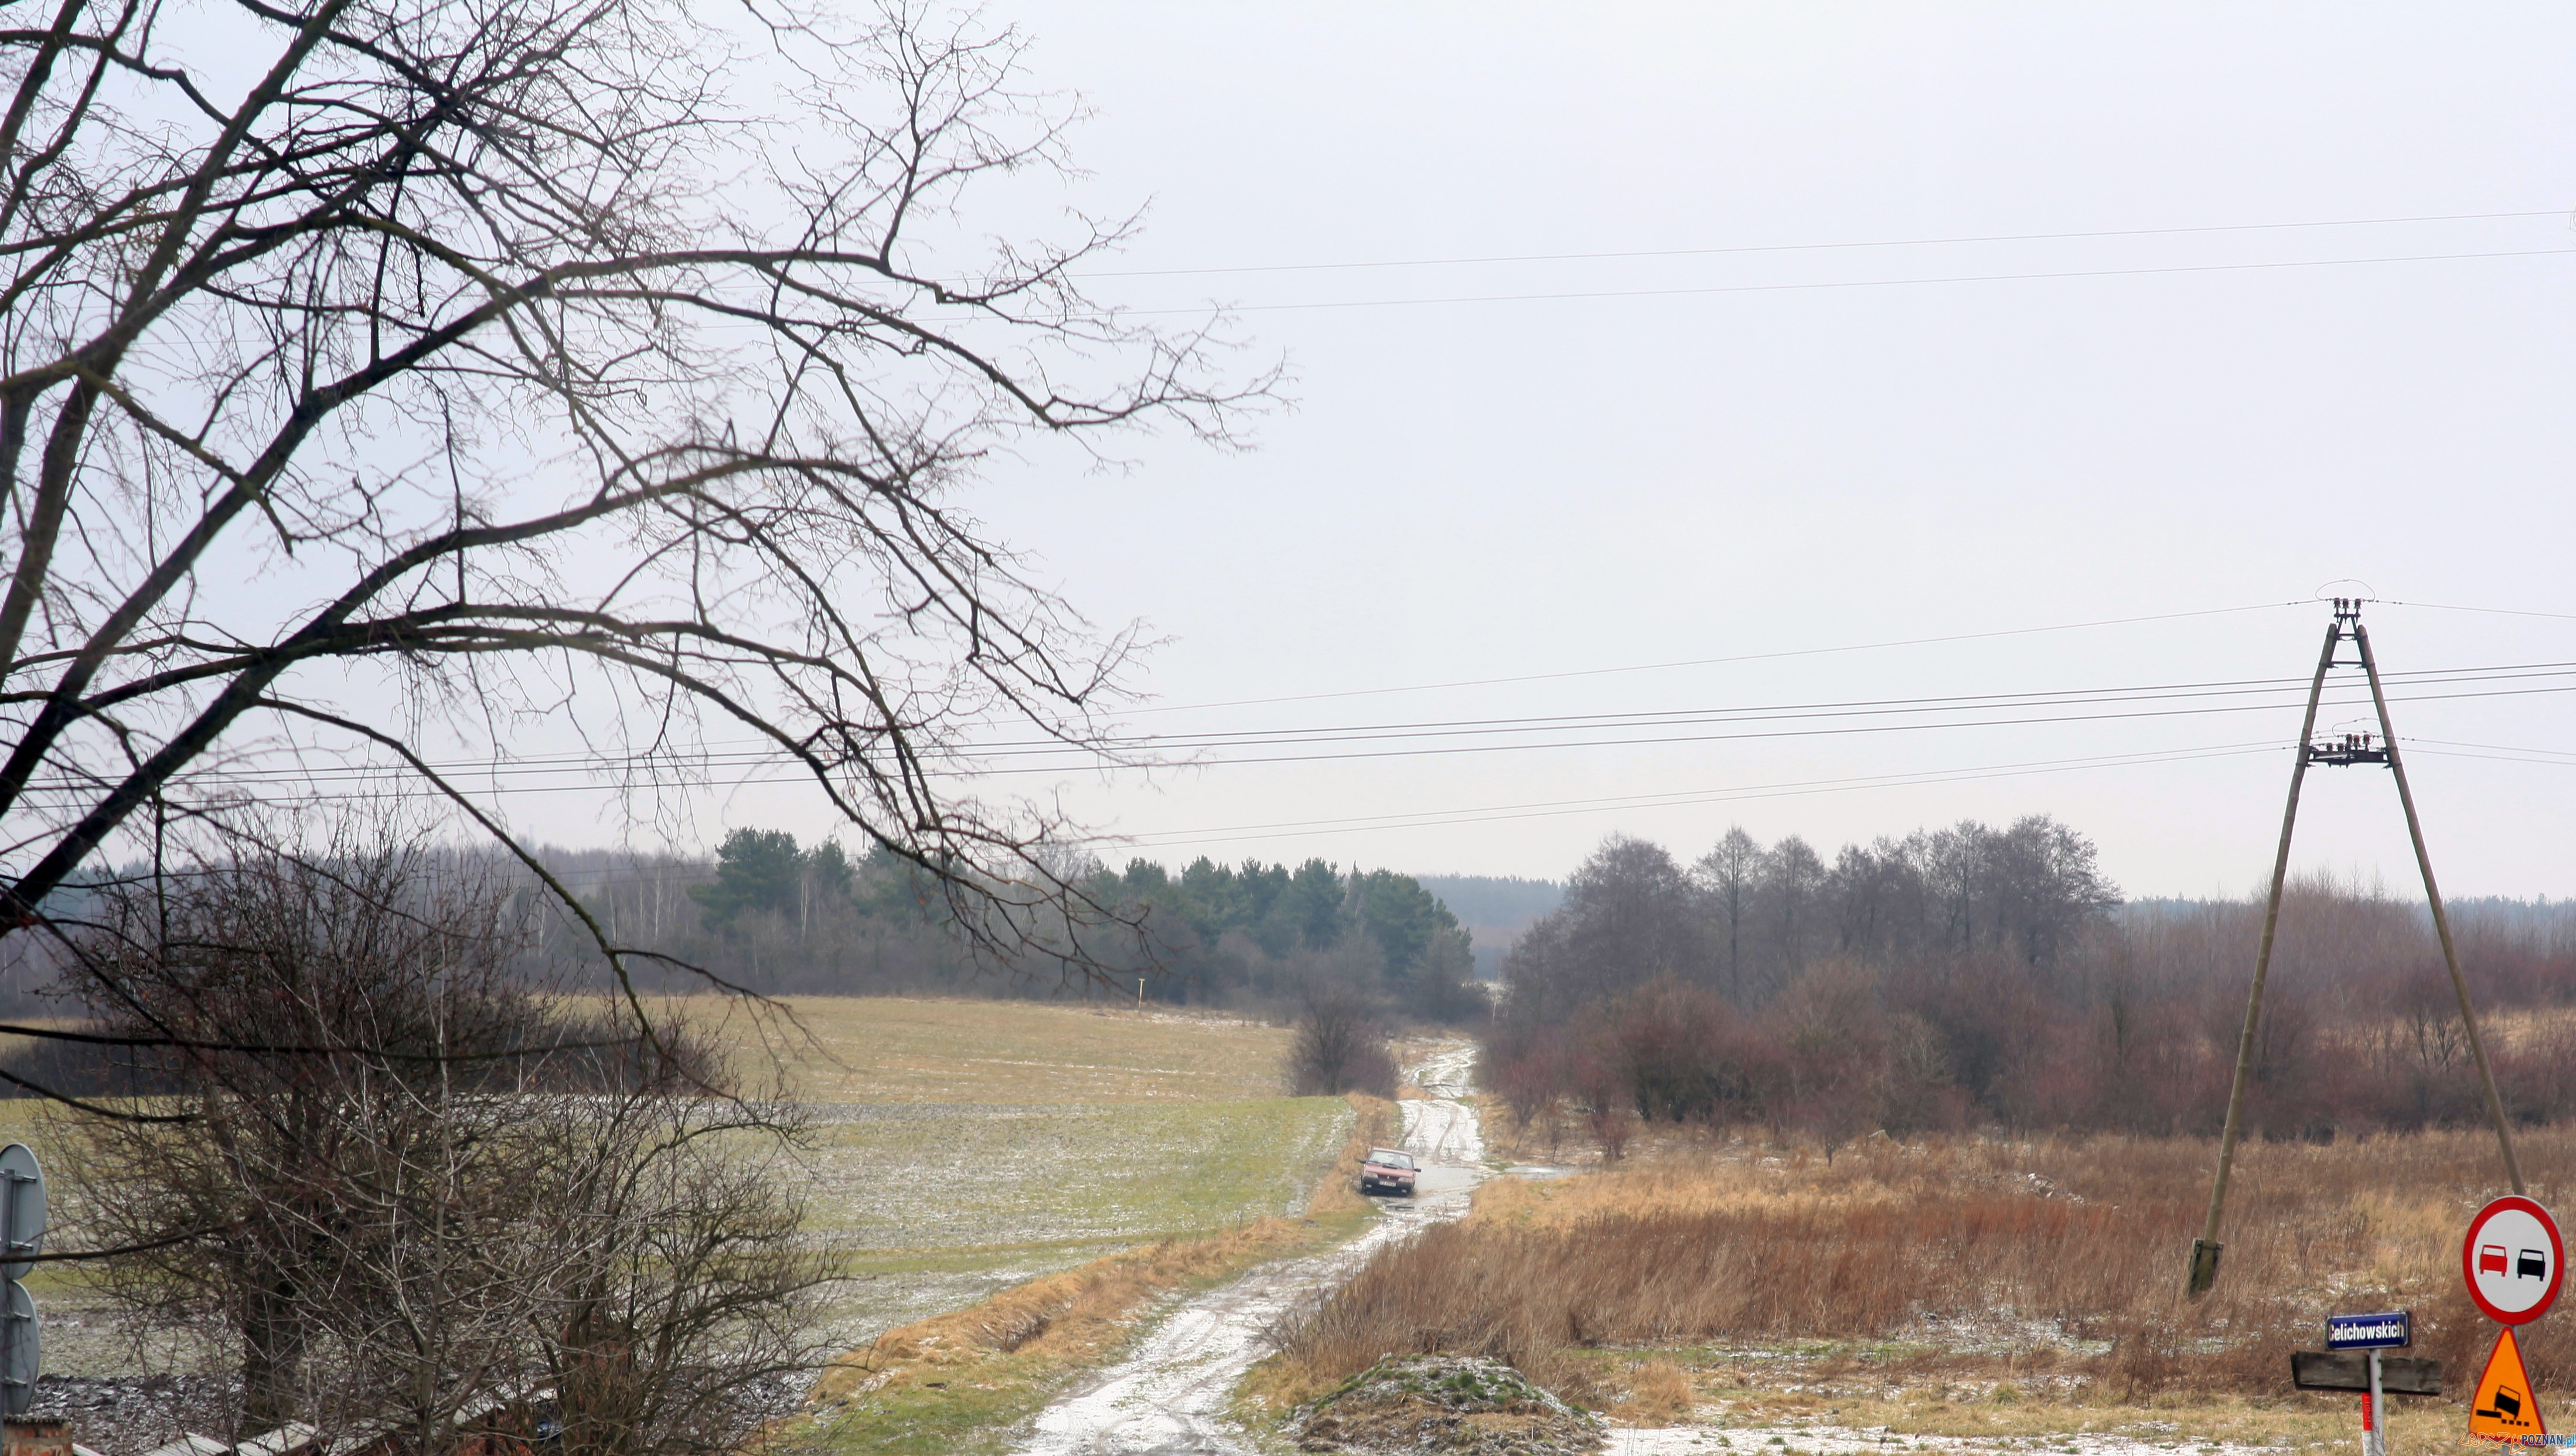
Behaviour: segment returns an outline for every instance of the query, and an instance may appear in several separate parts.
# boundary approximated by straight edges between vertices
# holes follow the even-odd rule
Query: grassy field
[[[845,1343],[1141,1241],[1198,1234],[1300,1210],[1340,1149],[1351,1116],[1340,1100],[1268,1098],[1213,1102],[1067,1105],[846,1104],[829,1107],[811,1159],[810,1225],[819,1239],[840,1253],[848,1277],[835,1299],[835,1322]]]
[[[1224,1282],[1261,1262],[1318,1250],[1360,1233],[1380,1215],[1353,1187],[1366,1148],[1386,1142],[1401,1124],[1391,1103],[1354,1095],[1349,1102],[1354,1115],[1336,1165],[1299,1218],[1262,1218],[1217,1233],[1135,1247],[1004,1290],[984,1302],[899,1327],[851,1353],[816,1385],[812,1414],[775,1430],[767,1449],[802,1456],[985,1456],[1008,1448],[1011,1433],[1073,1379],[1116,1358],[1167,1300]]]
[[[2460,1291],[2458,1241],[2470,1212],[2505,1189],[2491,1134],[2472,1132],[2244,1147],[2230,1197],[2225,1263],[2217,1292],[2196,1304],[2180,1298],[2183,1264],[2205,1203],[2214,1144],[2203,1140],[1873,1140],[1832,1157],[1724,1133],[1656,1139],[1624,1166],[1551,1182],[1499,1179],[1480,1192],[1471,1218],[1381,1255],[1291,1343],[1285,1391],[1322,1387],[1394,1350],[1442,1346],[1497,1355],[1568,1394],[1652,1425],[1696,1416],[1720,1428],[1806,1424],[2007,1443],[2088,1430],[2166,1446],[2202,1441],[2309,1447],[2353,1439],[2353,1400],[2290,1391],[2287,1354],[2320,1345],[2327,1312],[2412,1307],[2419,1353],[2442,1359],[2453,1396],[2399,1406],[2401,1449],[2458,1443],[2467,1390],[2494,1334]],[[2517,1138],[2533,1197],[2561,1207],[2576,1184],[2576,1129],[2544,1129]],[[2523,1344],[2545,1407],[2576,1378],[2576,1341],[2556,1318],[2529,1327]]]
[[[722,1037],[754,1084],[774,1083],[812,1109],[814,1138],[798,1161],[808,1178],[809,1228],[845,1276],[831,1290],[828,1337],[852,1347],[893,1326],[976,1303],[997,1291],[1148,1241],[1208,1234],[1300,1209],[1341,1150],[1353,1117],[1343,1100],[1279,1096],[1287,1031],[1226,1019],[1016,1003],[880,998],[795,998],[783,1017],[712,1019],[722,1006],[709,998],[677,1003]],[[46,1270],[28,1281],[46,1307],[46,1369],[62,1375],[116,1375],[173,1358],[167,1350],[140,1363],[116,1320],[97,1304],[77,1271]],[[71,1144],[33,1101],[0,1099],[0,1140],[24,1140],[59,1168]]]
[[[802,997],[786,1000],[782,1018],[733,1017],[717,1027],[752,1080],[780,1077],[785,1091],[816,1109],[816,1144],[808,1160],[811,1228],[842,1259],[832,1316],[834,1337],[854,1345],[889,1327],[976,1302],[1000,1290],[1147,1240],[1203,1234],[1299,1207],[1338,1151],[1351,1115],[1340,1100],[1281,1097],[1287,1031],[1222,1017],[992,1001]]]
[[[718,1024],[747,1072],[763,1079],[774,1068],[784,1072],[789,1095],[830,1103],[928,1102],[965,1104],[1174,1102],[1277,1097],[1284,1089],[1283,1065],[1291,1034],[1285,1029],[1220,1017],[1013,1002],[879,998],[796,997],[783,1000],[783,1019],[735,1014]],[[713,1015],[710,997],[676,1003],[684,1012]]]

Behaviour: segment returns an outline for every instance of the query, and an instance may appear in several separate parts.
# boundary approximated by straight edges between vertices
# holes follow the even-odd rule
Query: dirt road
[[[1093,1377],[1040,1415],[1023,1456],[1253,1456],[1257,1449],[1243,1430],[1223,1415],[1231,1392],[1246,1371],[1267,1352],[1260,1335],[1267,1324],[1299,1302],[1344,1279],[1377,1248],[1425,1226],[1465,1214],[1473,1188],[1487,1176],[1475,1112],[1463,1101],[1473,1049],[1462,1045],[1433,1056],[1410,1074],[1432,1097],[1399,1104],[1404,1120],[1404,1144],[1424,1165],[1417,1194],[1412,1200],[1389,1200],[1382,1222],[1356,1241],[1324,1254],[1267,1266],[1178,1308],[1127,1360]]]

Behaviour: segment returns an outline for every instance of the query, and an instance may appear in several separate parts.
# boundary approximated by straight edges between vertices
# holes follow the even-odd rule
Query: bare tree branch
[[[507,804],[428,768],[441,758],[574,739],[642,797],[695,784],[695,725],[708,715],[746,725],[865,838],[935,879],[976,945],[1080,962],[1085,928],[1111,916],[1051,873],[1043,847],[1070,831],[1051,810],[961,792],[980,745],[1008,729],[1102,756],[1137,635],[1094,628],[963,506],[961,491],[995,452],[1058,440],[1086,467],[1103,435],[1172,426],[1224,446],[1272,393],[1276,370],[1229,378],[1218,334],[1138,326],[1079,292],[1075,265],[1128,237],[1134,220],[1075,220],[1064,238],[984,243],[969,214],[990,187],[1069,182],[1077,104],[1027,88],[1023,37],[893,0],[860,23],[764,4],[739,36],[678,0],[320,0],[190,7],[61,0],[48,18],[0,34],[0,700],[0,930],[23,934],[108,858],[210,853],[276,794],[259,776],[303,751],[386,749],[416,788],[509,844]],[[623,979],[628,956],[591,926],[599,954]],[[570,890],[528,866],[577,920]],[[618,712],[565,712],[604,693]]]

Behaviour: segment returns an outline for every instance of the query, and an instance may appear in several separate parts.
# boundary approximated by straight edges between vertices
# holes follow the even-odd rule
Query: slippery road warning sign
[[[2502,1331],[2477,1385],[2472,1402],[2469,1431],[2472,1436],[2500,1440],[2519,1440],[2524,1437],[2548,1434],[2511,1328]]]
[[[2517,1195],[2495,1199],[2473,1218],[2463,1245],[2463,1275],[2471,1298],[2486,1315],[2508,1326],[2534,1321],[2553,1304],[2564,1278],[2565,1248],[2558,1227],[2547,1211],[2531,1199]]]

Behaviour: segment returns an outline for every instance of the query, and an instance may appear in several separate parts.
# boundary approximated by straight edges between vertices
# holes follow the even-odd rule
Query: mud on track
[[[1327,1253],[1266,1266],[1180,1306],[1125,1360],[1078,1385],[1037,1417],[1033,1436],[1018,1449],[1026,1456],[1254,1456],[1258,1449],[1247,1433],[1225,1415],[1232,1391],[1253,1363],[1267,1353],[1260,1336],[1267,1325],[1295,1305],[1346,1279],[1381,1245],[1466,1213],[1473,1190],[1487,1175],[1476,1115],[1463,1100],[1473,1048],[1444,1049],[1410,1073],[1431,1097],[1398,1104],[1404,1120],[1403,1145],[1425,1165],[1413,1200],[1388,1200],[1381,1222],[1360,1238]]]

